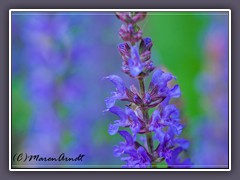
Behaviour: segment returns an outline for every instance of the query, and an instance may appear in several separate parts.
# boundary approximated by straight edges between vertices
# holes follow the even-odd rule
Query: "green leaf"
[[[31,115],[31,108],[29,104],[25,98],[24,97],[24,87],[22,83],[21,84],[22,80],[20,79],[13,79],[12,82],[12,129],[13,133],[17,134],[19,133],[23,135],[22,133],[26,133],[28,128],[30,115]]]

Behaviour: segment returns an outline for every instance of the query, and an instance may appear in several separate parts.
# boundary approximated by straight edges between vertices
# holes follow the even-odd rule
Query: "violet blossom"
[[[117,12],[116,15],[123,23],[118,34],[125,42],[118,45],[118,49],[123,61],[122,64],[122,71],[139,82],[139,90],[133,84],[128,89],[121,77],[114,75],[106,76],[115,86],[117,91],[112,92],[112,96],[107,98],[105,102],[108,110],[120,118],[109,125],[108,131],[110,135],[120,134],[125,140],[114,147],[114,155],[121,158],[125,163],[124,168],[142,168],[157,167],[157,164],[163,161],[167,163],[169,168],[186,168],[192,166],[190,159],[181,160],[181,154],[189,148],[189,141],[179,137],[184,127],[180,121],[180,113],[175,105],[169,104],[171,99],[180,97],[181,93],[179,85],[170,86],[169,82],[176,79],[172,74],[158,69],[153,73],[151,82],[146,90],[144,80],[155,68],[151,60],[151,49],[153,45],[151,38],[147,37],[144,38],[141,28],[136,24],[147,16],[147,12]],[[123,109],[114,105],[117,100],[126,101],[130,103]],[[146,135],[145,146],[138,142],[138,136],[142,139]],[[150,117],[148,110],[152,108],[156,108]],[[154,147],[154,141],[158,141],[158,146]],[[122,129],[130,128],[130,131],[122,130]]]

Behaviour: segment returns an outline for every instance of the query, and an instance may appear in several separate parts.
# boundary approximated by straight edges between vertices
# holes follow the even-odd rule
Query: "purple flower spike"
[[[142,31],[136,23],[142,20],[146,17],[146,12],[119,12],[115,14],[120,20],[124,22],[119,32],[120,36],[125,42],[118,45],[118,50],[122,58],[122,71],[131,77],[137,79],[139,83],[139,90],[133,84],[129,88],[126,88],[121,78],[113,75],[106,77],[113,82],[116,87],[116,92],[112,92],[113,96],[106,99],[106,103],[108,110],[120,118],[109,125],[108,131],[111,136],[118,132],[125,140],[125,142],[120,142],[118,146],[114,146],[114,155],[121,158],[125,163],[122,168],[148,168],[157,163],[163,161],[167,163],[169,168],[190,167],[193,163],[188,159],[182,161],[180,157],[182,153],[188,149],[189,145],[189,141],[177,137],[182,133],[183,126],[180,122],[180,112],[175,105],[169,104],[171,98],[180,98],[181,94],[179,85],[170,86],[170,81],[176,79],[171,73],[167,73],[159,69],[154,72],[147,91],[146,91],[144,80],[155,68],[151,59],[151,49],[153,45],[151,38],[142,38]],[[114,106],[116,100],[128,101],[130,104],[126,105],[125,109]],[[156,108],[149,119],[149,109],[156,107]],[[158,146],[154,149],[154,141],[158,141]],[[137,133],[140,140],[145,139],[140,144],[137,139]],[[129,128],[129,132],[119,129]]]

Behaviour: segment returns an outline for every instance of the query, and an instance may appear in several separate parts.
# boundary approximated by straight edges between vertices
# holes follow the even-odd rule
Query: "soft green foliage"
[[[28,126],[29,122],[29,118],[31,114],[31,110],[30,106],[24,96],[25,95],[24,90],[24,86],[21,82],[21,81],[13,79],[12,82],[12,129],[14,133],[26,133],[27,131]]]
[[[174,75],[177,77],[177,81],[181,88],[184,106],[184,114],[188,117],[194,117],[198,116],[202,113],[201,110],[199,100],[200,102],[200,95],[197,91],[195,85],[196,77],[201,70],[202,66],[202,53],[200,41],[201,34],[203,30],[204,26],[208,21],[207,16],[194,14],[195,13],[174,13],[163,12],[161,13],[149,13],[149,15],[146,24],[142,26],[147,27],[145,36],[151,36],[154,44],[154,49],[157,53],[153,57],[157,64],[164,67]]]
[[[63,148],[66,147],[67,147],[72,143],[76,140],[75,139],[73,135],[70,131],[64,131],[62,137],[62,144]]]

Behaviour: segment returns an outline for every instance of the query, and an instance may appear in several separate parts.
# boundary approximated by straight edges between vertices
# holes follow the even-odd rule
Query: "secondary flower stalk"
[[[120,159],[126,163],[123,167],[128,168],[140,168],[157,167],[158,163],[165,161],[169,168],[181,167],[190,167],[191,163],[189,159],[182,161],[179,155],[187,149],[190,143],[186,140],[178,137],[182,133],[183,126],[180,122],[180,113],[176,106],[169,103],[172,98],[179,98],[181,94],[179,85],[169,86],[169,82],[175,78],[172,74],[165,72],[160,69],[156,69],[152,76],[152,79],[147,89],[144,80],[155,68],[151,59],[151,49],[153,45],[151,38],[147,37],[144,38],[141,30],[137,23],[145,19],[147,12],[117,12],[116,15],[123,23],[120,29],[119,35],[125,43],[119,44],[118,49],[123,60],[122,65],[122,71],[131,77],[137,79],[139,84],[139,90],[133,84],[128,89],[120,76],[112,75],[105,77],[115,85],[116,91],[111,93],[113,95],[105,100],[107,110],[117,115],[120,119],[113,122],[115,123],[109,125],[109,135],[119,134],[126,140],[114,148],[114,155],[118,157],[123,157]],[[125,110],[114,105],[116,100],[126,101],[131,104],[126,105]],[[150,117],[149,110],[155,107],[155,109]],[[122,129],[130,128],[130,132]],[[154,147],[155,141],[159,144]],[[142,144],[138,139],[143,140]]]

